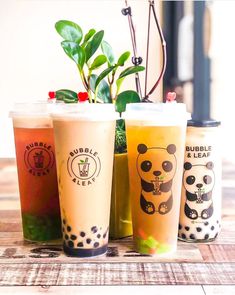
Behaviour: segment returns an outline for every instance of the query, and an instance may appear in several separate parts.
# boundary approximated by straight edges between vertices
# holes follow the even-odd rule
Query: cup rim
[[[52,109],[50,113],[52,120],[78,120],[105,121],[116,120],[119,118],[118,114],[115,110],[115,107],[113,103],[79,103],[77,104],[56,104]]]

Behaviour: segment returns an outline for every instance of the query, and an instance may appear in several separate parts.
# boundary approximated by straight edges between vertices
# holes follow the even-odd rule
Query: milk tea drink
[[[20,104],[16,104],[10,115],[13,119],[14,132],[18,175],[20,196],[23,231],[24,239],[32,241],[49,241],[61,238],[61,225],[59,203],[59,199],[54,148],[54,140],[52,122],[49,116],[48,110],[49,106],[47,103],[24,103]]]
[[[55,138],[57,168],[59,188],[61,213],[62,217],[63,245],[64,251],[68,256],[89,257],[104,254],[107,250],[109,230],[109,223],[111,192],[112,174],[113,168],[114,142],[116,117],[113,105],[105,104],[75,104],[71,105],[58,106],[59,109],[52,114]]]
[[[206,242],[214,240],[220,231],[221,223],[221,174],[220,133],[219,122],[215,121],[205,121],[201,122],[193,121],[188,122],[186,141],[184,166],[180,216],[179,229],[179,239],[189,242]]]
[[[151,103],[128,104],[126,112],[126,124],[128,159],[131,203],[132,209],[133,236],[135,248],[138,252],[145,254],[159,254],[168,253],[176,250],[180,202],[180,198],[183,168],[187,115],[185,105],[174,102],[165,104],[161,103],[156,104]]]

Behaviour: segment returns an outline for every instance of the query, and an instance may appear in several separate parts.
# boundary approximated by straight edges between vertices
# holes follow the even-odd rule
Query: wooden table
[[[69,258],[64,255],[60,244],[46,245],[23,242],[20,216],[18,194],[15,190],[18,185],[11,180],[16,176],[14,162],[0,165],[0,287],[0,294],[39,294],[43,293],[56,294],[64,294],[70,290],[68,294],[105,294],[121,294],[128,294],[133,291],[137,294],[145,292],[149,294],[179,294],[183,292],[190,292],[190,294],[235,294],[235,185],[232,171],[228,169],[224,183],[223,196],[223,214],[222,231],[216,241],[206,244],[192,244],[179,242],[177,252],[169,257],[159,258],[139,254],[133,251],[131,238],[110,242],[107,255],[102,257],[89,259]],[[113,286],[108,288],[94,288],[86,286],[102,286]],[[123,285],[121,290],[119,285]],[[70,286],[69,290],[66,286]]]

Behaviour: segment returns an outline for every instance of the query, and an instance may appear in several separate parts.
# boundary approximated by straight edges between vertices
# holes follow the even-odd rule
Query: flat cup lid
[[[101,121],[110,121],[118,119],[118,113],[115,112],[115,108],[114,104],[104,103],[105,104],[97,103],[80,103],[76,104],[59,104],[57,105],[55,104],[53,109],[50,114],[53,120],[80,120]]]
[[[171,102],[169,103],[132,103],[127,105],[126,110],[124,117],[127,121],[132,121],[130,124],[141,121],[141,124],[146,125],[168,126],[181,125],[186,123],[191,117],[190,113],[186,112],[186,105],[182,103]]]
[[[10,111],[9,115],[11,118],[28,117],[34,117],[32,118],[39,117],[49,117],[49,114],[53,106],[53,104],[49,103],[46,101],[36,101],[34,102],[25,102],[15,103],[12,110]]]

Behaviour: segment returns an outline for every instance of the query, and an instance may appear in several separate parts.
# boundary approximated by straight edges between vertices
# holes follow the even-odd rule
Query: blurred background
[[[0,33],[1,37],[0,58],[0,94],[1,98],[0,117],[0,158],[14,158],[15,154],[11,121],[8,117],[8,113],[15,101],[47,100],[47,92],[63,88],[71,89],[84,92],[74,63],[68,59],[60,46],[61,39],[54,29],[55,22],[60,19],[68,19],[76,22],[86,31],[92,27],[105,30],[105,39],[112,45],[117,56],[127,50],[132,51],[132,47],[127,17],[120,12],[126,5],[124,0],[0,0]],[[162,25],[167,43],[168,63],[163,83],[152,95],[151,99],[161,101],[168,90],[173,90],[177,92],[179,101],[185,102],[190,112],[198,112],[198,106],[213,118],[222,121],[223,137],[223,157],[225,162],[235,163],[235,153],[233,153],[233,131],[234,121],[233,116],[235,104],[233,96],[233,73],[235,45],[235,41],[233,37],[235,1],[222,1],[155,1],[156,10]],[[128,0],[128,5],[131,5],[137,40],[138,55],[143,56],[143,64],[145,66],[148,7],[148,0]],[[161,46],[154,22],[151,26],[150,49],[150,64],[148,84],[153,85],[160,71],[162,58]],[[125,88],[135,88],[133,76],[125,83]],[[203,42],[203,52],[194,48]],[[142,85],[145,74],[140,74]],[[197,110],[194,108],[197,101]]]

